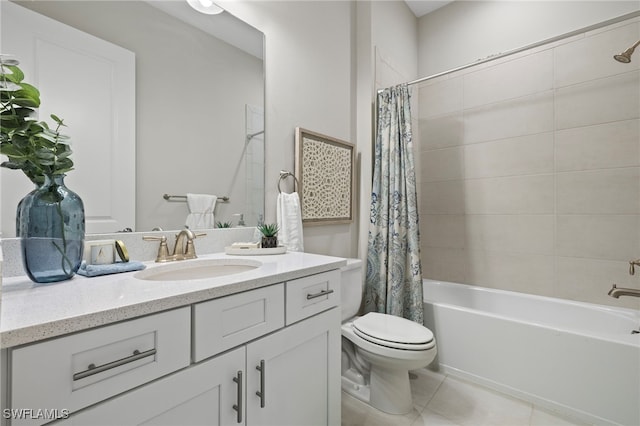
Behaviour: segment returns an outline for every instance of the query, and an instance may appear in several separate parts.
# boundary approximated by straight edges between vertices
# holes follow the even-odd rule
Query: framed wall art
[[[353,219],[355,146],[348,142],[297,127],[295,141],[295,170],[300,184],[299,193],[301,198],[302,218],[303,223],[311,225],[320,224],[350,223]]]

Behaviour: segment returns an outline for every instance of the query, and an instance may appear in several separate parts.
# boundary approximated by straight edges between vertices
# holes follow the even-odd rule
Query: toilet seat
[[[433,334],[429,329],[413,321],[403,318],[391,315],[371,312],[353,321],[353,330],[356,335],[361,338],[375,344],[399,350],[422,351],[429,350],[435,346],[435,342]]]

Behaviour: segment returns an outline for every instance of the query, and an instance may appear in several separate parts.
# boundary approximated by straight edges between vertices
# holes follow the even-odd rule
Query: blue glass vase
[[[72,278],[79,268],[82,260],[85,234],[85,219],[83,202],[77,194],[67,188],[64,183],[64,175],[45,176],[45,182],[21,200],[17,214],[18,228],[17,234],[21,240],[22,259],[25,271],[31,280],[37,283],[46,283],[62,281]]]
[[[16,237],[20,237],[20,232],[21,224],[20,220],[22,204],[32,197],[39,187],[36,183],[36,186],[34,190],[29,193],[19,201],[16,211]]]

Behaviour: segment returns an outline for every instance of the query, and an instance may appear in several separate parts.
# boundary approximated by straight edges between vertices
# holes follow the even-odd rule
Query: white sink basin
[[[149,268],[136,273],[134,277],[141,280],[160,281],[178,281],[203,279],[241,273],[255,269],[261,266],[261,262],[248,259],[198,259],[192,260],[178,261],[165,265]]]

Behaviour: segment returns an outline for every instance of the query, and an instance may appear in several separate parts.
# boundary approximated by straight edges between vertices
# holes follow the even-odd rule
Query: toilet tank
[[[341,298],[342,320],[343,321],[357,315],[359,311],[362,299],[364,282],[363,273],[363,262],[359,259],[347,259],[347,265],[340,269],[341,275]]]

